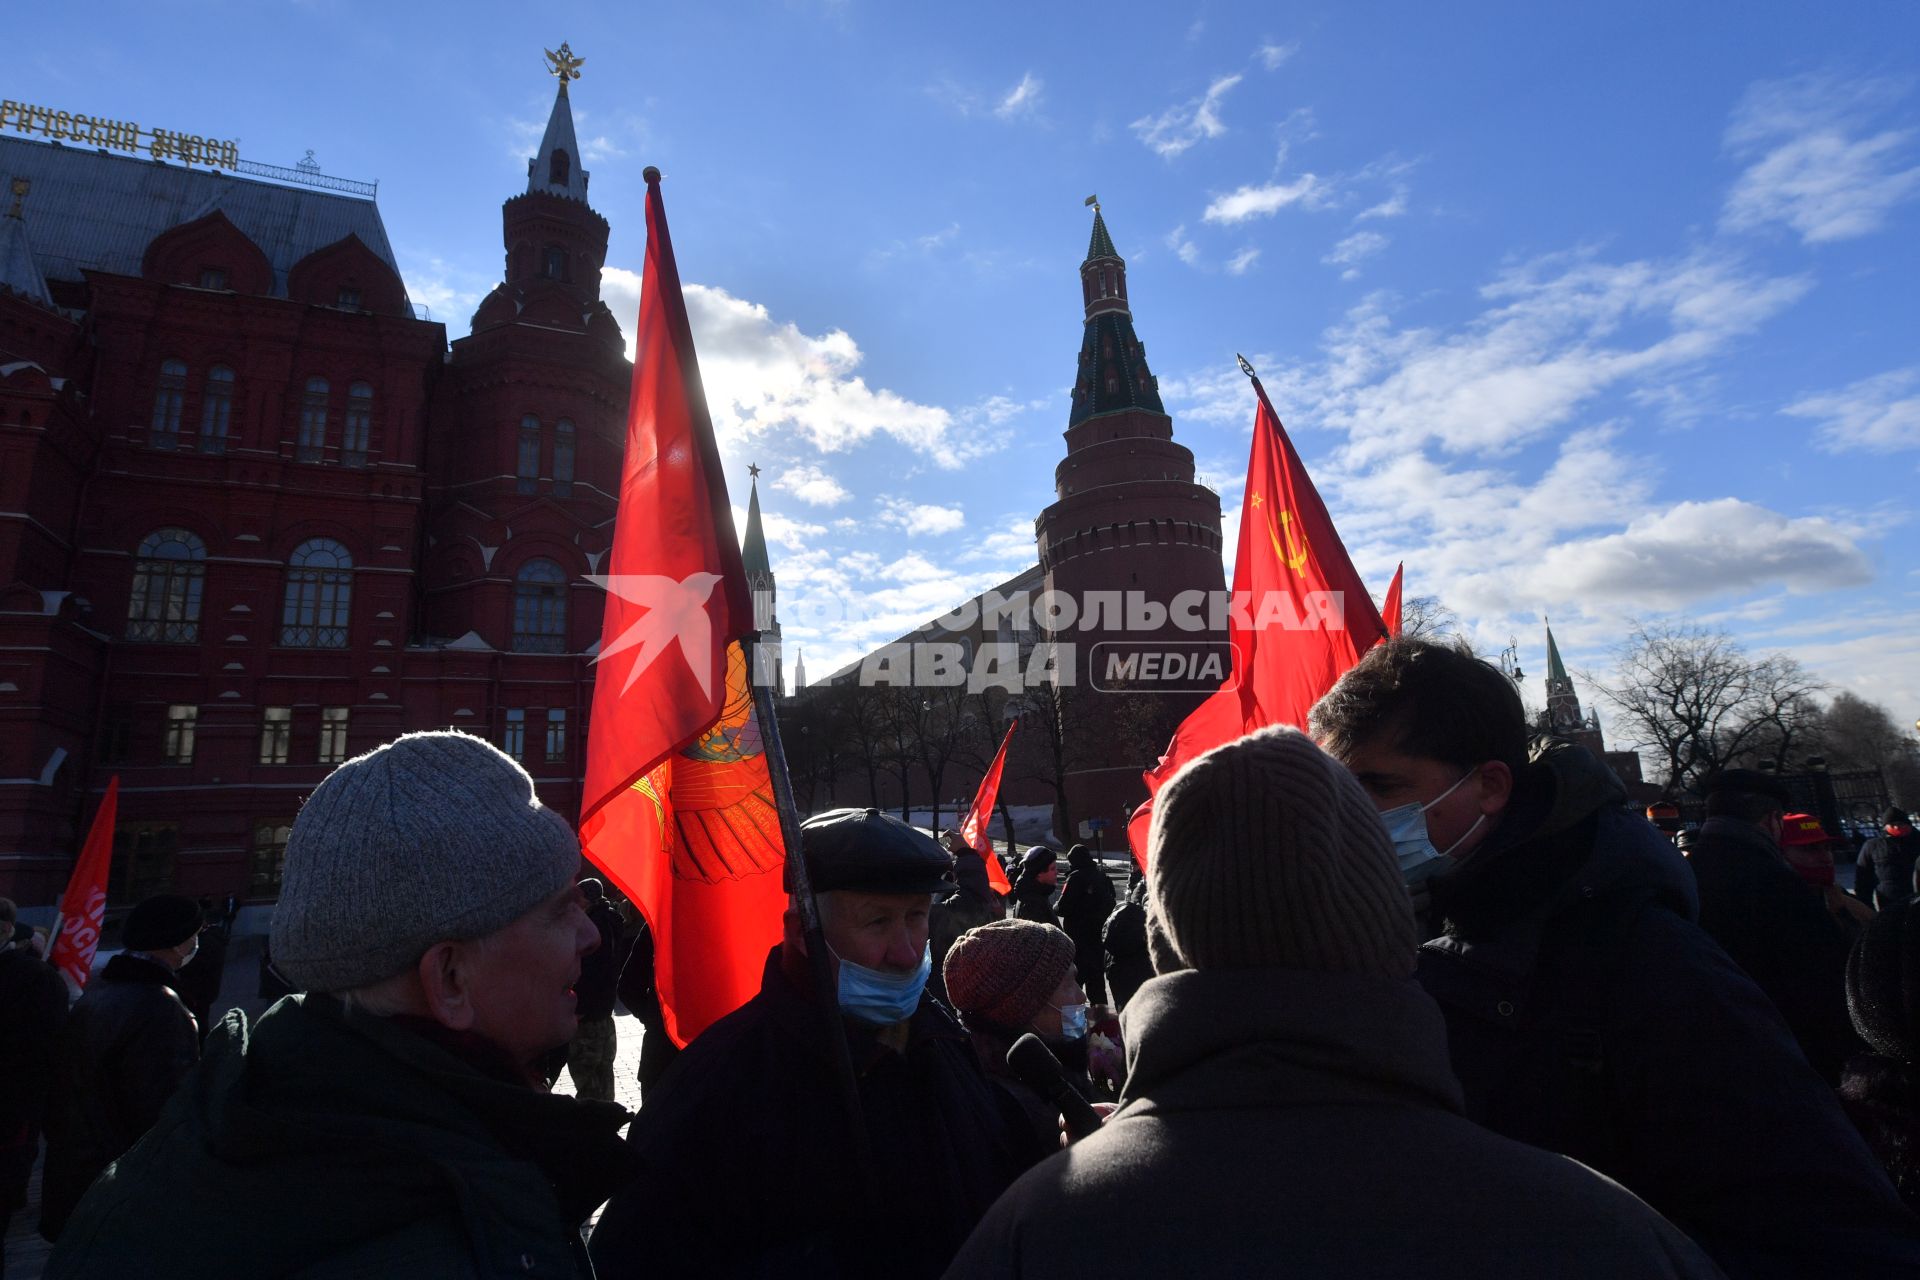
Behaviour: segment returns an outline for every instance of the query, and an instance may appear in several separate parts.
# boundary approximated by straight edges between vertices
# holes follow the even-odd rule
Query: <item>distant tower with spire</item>
[[[747,520],[742,545],[743,565],[752,595],[755,626],[761,637],[754,647],[752,676],[756,684],[770,686],[779,694],[784,694],[781,632],[777,612],[777,584],[770,564],[757,490],[758,466],[750,465],[750,496]]]
[[[1583,709],[1573,683],[1565,666],[1549,624],[1546,628],[1547,659],[1546,704],[1534,726],[1538,732],[1585,747],[1609,766],[1631,793],[1643,785],[1642,764],[1634,751],[1609,751],[1597,715]]]
[[[1082,610],[1081,626],[1054,639],[1073,642],[1075,694],[1098,733],[1135,747],[1153,739],[1140,758],[1149,758],[1201,696],[1194,680],[1158,685],[1146,679],[1115,680],[1109,665],[1132,654],[1181,652],[1190,656],[1212,648],[1225,657],[1224,635],[1179,630],[1165,609],[1183,591],[1224,591],[1219,495],[1197,482],[1193,454],[1177,442],[1132,317],[1125,261],[1116,249],[1097,198],[1089,198],[1093,219],[1089,248],[1079,270],[1082,285],[1083,331],[1065,434],[1066,455],[1056,468],[1056,497],[1036,521],[1037,551],[1047,590],[1068,594]],[[1127,808],[1146,797],[1137,773],[1108,767],[1114,762],[1095,751],[1082,772],[1068,774],[1070,812],[1075,820],[1104,819],[1117,834]],[[1089,628],[1083,615],[1094,599],[1117,602],[1133,596],[1149,605],[1135,616],[1149,618],[1157,606],[1164,625],[1137,631],[1107,611]]]
[[[803,651],[797,645],[794,681],[792,692],[796,694],[806,687],[807,683]]]

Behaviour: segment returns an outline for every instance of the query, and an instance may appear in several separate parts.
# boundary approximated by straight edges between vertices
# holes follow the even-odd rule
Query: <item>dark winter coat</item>
[[[1130,897],[1109,916],[1104,926],[1103,939],[1106,962],[1106,979],[1110,989],[1111,1001],[1115,1008],[1123,1009],[1143,983],[1153,977],[1152,962],[1148,951],[1145,904]]]
[[[664,1016],[657,993],[655,974],[655,946],[650,927],[642,920],[637,923],[618,981],[618,1000],[641,1022],[643,1033],[637,1075],[643,1106],[679,1051],[665,1031]]]
[[[150,1280],[299,1275],[306,1277],[560,1277],[592,1275],[576,1228],[631,1172],[630,1156],[617,1134],[629,1113],[614,1104],[541,1093],[501,1072],[491,1072],[392,1021],[348,1008],[333,997],[308,995],[281,1000],[250,1029],[242,1012],[230,1012],[210,1038],[207,1057],[146,1138],[110,1170],[82,1203],[54,1252],[46,1277],[137,1276]]]
[[[1058,927],[1059,921],[1053,906],[1054,885],[1044,884],[1032,873],[1025,871],[1013,885],[1013,918],[1032,921]]]
[[[1776,842],[1755,824],[1724,816],[1709,818],[1690,846],[1686,861],[1694,876],[1699,896],[1699,923],[1775,1004],[1810,1063],[1830,1085],[1837,1085],[1848,1057],[1867,1049],[1853,1029],[1846,1002],[1846,964],[1851,940],[1818,895],[1785,861]]]
[[[1075,945],[1077,971],[1082,985],[1096,1003],[1104,1003],[1104,923],[1115,908],[1116,896],[1110,879],[1090,855],[1081,854],[1074,857],[1056,907],[1061,926]]]
[[[58,972],[26,947],[0,946],[0,1218],[22,1205],[32,1163],[36,1158],[48,1090],[53,1071],[55,1038],[68,1014],[68,988]]]
[[[46,1119],[47,1155],[43,1173],[41,1232],[49,1239],[57,1239],[70,1212],[98,1175],[152,1127],[171,1095],[199,1058],[198,1028],[172,985],[174,975],[160,962],[126,951],[111,958],[74,1007],[58,1037]]]
[[[602,898],[589,906],[587,914],[598,930],[600,941],[596,949],[581,959],[579,977],[575,984],[577,1016],[582,1019],[611,1017],[614,1011],[620,968],[620,939],[622,923],[618,913],[611,903]]]
[[[1882,907],[1913,897],[1915,890],[1914,875],[1916,862],[1920,860],[1920,832],[1909,831],[1896,837],[1882,833],[1866,840],[1857,859],[1871,867],[1874,875],[1874,902]]]
[[[1555,743],[1524,770],[1502,822],[1481,850],[1433,882],[1433,898],[1448,932],[1423,946],[1418,980],[1446,1013],[1452,1062],[1465,1090],[1468,1115],[1499,1133],[1571,1156],[1620,1181],[1703,1245],[1731,1277],[1904,1275],[1920,1264],[1920,1221],[1908,1212],[1767,998],[1697,924],[1694,880],[1660,832],[1622,806],[1619,784],[1600,761],[1582,748]]]
[[[868,1204],[839,1099],[826,1020],[774,948],[758,996],[711,1027],[683,1051],[635,1122],[629,1138],[643,1166],[638,1179],[607,1206],[589,1245],[601,1277],[753,1277],[936,1276],[980,1216],[1020,1170],[1020,1119],[980,1071],[966,1033],[928,996],[906,1023],[886,1030],[844,1020],[877,1179],[875,1204]],[[903,1031],[903,1050],[882,1042]]]
[[[1862,1053],[1847,1064],[1840,1088],[1845,1109],[1895,1183],[1908,1207],[1920,1213],[1920,1069],[1878,1054]]]
[[[1175,973],[1144,984],[1123,1016],[1130,1070],[1121,1108],[1103,1129],[1028,1172],[987,1215],[947,1274],[952,1277],[1063,1277],[1316,1276],[1387,1280],[1708,1277],[1718,1274],[1695,1246],[1632,1195],[1569,1160],[1497,1136],[1463,1118],[1460,1090],[1448,1067],[1442,1014],[1413,984],[1356,975],[1250,970]]]

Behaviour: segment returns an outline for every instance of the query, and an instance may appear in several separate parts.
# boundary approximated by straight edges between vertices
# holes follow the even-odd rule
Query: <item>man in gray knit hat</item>
[[[1102,1130],[1030,1170],[989,1212],[947,1274],[1051,1277],[1084,1271],[1088,1240],[1114,1240],[1097,1268],[1104,1277],[1305,1274],[1355,1277],[1705,1277],[1719,1274],[1692,1243],[1629,1193],[1572,1161],[1501,1138],[1465,1120],[1438,1007],[1411,981],[1416,951],[1413,915],[1387,834],[1360,784],[1296,730],[1272,727],[1215,750],[1185,767],[1159,795],[1149,842],[1149,937],[1158,976],[1142,985],[1122,1014],[1130,1072],[1120,1108]],[[1141,1214],[1179,1230],[1141,1230]]]
[[[342,765],[313,792],[294,824],[272,939],[275,964],[304,994],[284,998],[251,1026],[237,1009],[212,1033],[201,1068],[176,1095],[150,1134],[95,1183],[62,1236],[47,1275],[248,1276],[314,1270],[331,1274],[592,1275],[577,1226],[627,1178],[632,1166],[617,1132],[630,1116],[617,1105],[548,1094],[540,1062],[570,1039],[577,1023],[573,985],[599,934],[582,909],[579,845],[566,821],[542,806],[524,769],[494,747],[464,733],[415,733]]]

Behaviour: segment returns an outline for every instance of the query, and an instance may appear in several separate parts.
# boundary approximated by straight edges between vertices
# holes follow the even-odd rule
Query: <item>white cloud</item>
[[[1356,221],[1360,220],[1394,218],[1404,215],[1408,208],[1408,190],[1404,187],[1397,187],[1389,198],[1364,210],[1356,216]]]
[[[1243,186],[1231,193],[1213,198],[1202,216],[1209,223],[1235,224],[1255,217],[1271,216],[1290,205],[1300,204],[1307,208],[1323,207],[1331,198],[1331,185],[1312,173],[1305,173],[1291,183],[1274,182]]]
[[[965,517],[961,508],[928,503],[918,503],[903,499],[888,497],[882,498],[874,518],[877,523],[902,530],[909,536],[937,536],[955,532],[965,525]]]
[[[1257,56],[1266,70],[1271,71],[1276,70],[1295,55],[1299,48],[1298,42],[1290,42],[1283,44],[1265,43],[1257,51]]]
[[[1262,251],[1256,247],[1245,247],[1227,263],[1227,269],[1230,274],[1237,275],[1243,275],[1256,263]]]
[[[852,495],[836,479],[822,468],[814,465],[803,465],[781,469],[771,484],[774,489],[792,494],[799,501],[816,506],[835,506],[847,500]]]
[[[1244,78],[1239,73],[1216,78],[1202,97],[1171,107],[1157,116],[1147,116],[1133,122],[1131,128],[1146,146],[1164,158],[1174,158],[1204,139],[1217,138],[1228,131],[1218,112],[1225,95]]]
[[[1842,389],[1806,396],[1782,410],[1789,415],[1820,420],[1820,444],[1833,451],[1858,450],[1885,452],[1920,447],[1920,365],[1865,378]]]
[[[1198,247],[1186,234],[1186,226],[1182,224],[1169,233],[1166,238],[1166,243],[1185,264],[1193,266],[1198,264],[1200,254]]]
[[[1003,121],[1036,115],[1041,105],[1044,83],[1028,71],[1016,86],[1003,96],[994,109],[994,114]]]
[[[1359,274],[1358,264],[1384,249],[1390,242],[1388,236],[1372,231],[1358,231],[1337,242],[1322,260],[1325,264],[1346,267],[1342,274],[1343,279],[1355,279]]]
[[[497,281],[494,277],[448,262],[435,254],[418,255],[403,246],[399,253],[402,275],[410,301],[428,307],[434,319],[448,326],[450,336],[457,336],[466,329],[473,313]]]
[[[1729,497],[1705,502],[1684,502],[1666,511],[1636,519],[1622,532],[1552,547],[1527,578],[1537,592],[1640,607],[1678,608],[1718,596],[1746,593],[1777,584],[1798,594],[1866,584],[1874,577],[1866,559],[1844,530],[1819,517],[1790,518],[1755,504]]]
[[[712,286],[686,284],[684,293],[716,434],[725,453],[754,438],[799,436],[823,453],[843,452],[879,436],[889,437],[947,470],[1001,448],[1007,436],[973,429],[975,408],[955,413],[943,407],[919,403],[886,388],[871,387],[856,371],[865,358],[856,341],[842,329],[811,336],[791,322],[776,321],[765,307]],[[617,315],[635,315],[639,304],[639,275],[611,266],[603,271],[602,293]],[[635,336],[628,333],[628,355],[633,356]]]
[[[1727,197],[1720,221],[1728,230],[1747,230],[1775,222],[1786,224],[1809,245],[1860,236],[1879,230],[1892,208],[1920,192],[1920,166],[1905,167],[1912,156],[1912,129],[1873,129],[1872,120],[1906,93],[1906,86],[1878,78],[1848,82],[1823,73],[1753,84],[1735,109],[1724,140],[1728,151],[1748,164]]]

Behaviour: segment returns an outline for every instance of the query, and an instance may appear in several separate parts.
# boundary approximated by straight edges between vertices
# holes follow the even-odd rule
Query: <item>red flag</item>
[[[1387,635],[1394,637],[1400,636],[1402,625],[1402,596],[1404,563],[1396,565],[1396,571],[1385,596],[1382,612]]]
[[[995,854],[987,830],[1000,785],[1006,754],[1019,721],[1014,720],[1009,727],[977,791],[972,805],[959,830],[962,839],[980,855],[985,865],[989,882],[998,894],[1011,894],[1012,889],[999,858]]]
[[[648,237],[637,326],[637,351],[618,509],[606,576],[595,580],[608,589],[592,710],[580,833],[586,856],[640,907],[655,938],[656,982],[668,1035],[681,1046],[758,992],[767,950],[782,937],[784,843],[754,706],[743,639],[755,631],[752,605],[654,169],[646,170]]]
[[[1153,796],[1189,760],[1256,729],[1279,723],[1304,727],[1312,705],[1367,651],[1386,634],[1386,627],[1340,539],[1313,484],[1256,377],[1252,380],[1258,399],[1233,584],[1236,605],[1229,624],[1234,669],[1228,680],[1183,722],[1157,767],[1143,775],[1150,795],[1128,820],[1129,842],[1144,870]]]
[[[59,906],[59,932],[49,959],[75,992],[85,991],[104,924],[107,883],[117,811],[118,775],[111,777]]]

